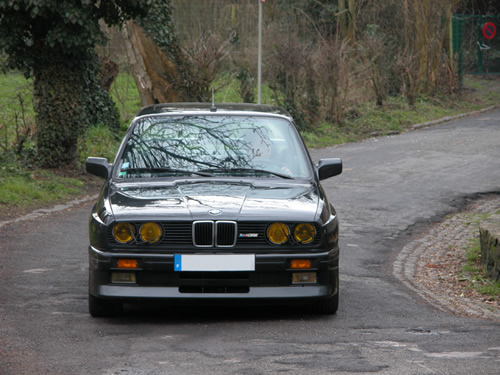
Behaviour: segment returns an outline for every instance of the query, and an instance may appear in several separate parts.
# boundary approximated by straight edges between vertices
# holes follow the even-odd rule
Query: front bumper
[[[174,254],[126,253],[105,252],[90,246],[89,251],[89,292],[97,298],[129,301],[149,299],[183,300],[276,300],[284,301],[289,300],[315,300],[327,298],[336,294],[338,289],[338,274],[339,252],[337,248],[325,252],[311,253],[255,254],[255,271],[221,272],[174,272]],[[292,274],[299,272],[315,272],[317,281],[314,283],[292,283]],[[111,274],[117,272],[134,272],[136,283],[112,283]],[[135,270],[125,270],[116,268],[118,259],[136,259],[139,267]],[[291,259],[311,259],[311,268],[302,270],[290,269]]]

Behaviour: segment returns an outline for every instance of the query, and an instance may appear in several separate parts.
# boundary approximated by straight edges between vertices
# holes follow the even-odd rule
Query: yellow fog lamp
[[[117,241],[121,243],[126,243],[130,242],[134,239],[135,235],[135,227],[130,223],[122,222],[124,223],[118,223],[113,227],[113,231],[112,231],[114,239]]]
[[[157,223],[152,222],[148,222],[143,224],[140,228],[140,235],[141,239],[145,242],[151,243],[155,243],[159,242],[162,236],[163,232],[162,227]]]
[[[311,243],[316,235],[316,230],[314,225],[307,223],[302,223],[295,226],[294,231],[293,233],[295,238],[299,243],[306,244]]]
[[[268,227],[267,232],[267,236],[270,242],[274,244],[281,244],[285,243],[288,239],[290,234],[290,230],[288,226],[286,224],[282,223],[273,223]]]

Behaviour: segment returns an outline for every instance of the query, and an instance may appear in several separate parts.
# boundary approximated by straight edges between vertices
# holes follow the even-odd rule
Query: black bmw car
[[[280,108],[265,105],[235,104],[214,105],[195,103],[154,104],[141,110],[133,120],[112,165],[105,158],[88,157],[85,168],[88,172],[103,178],[105,182],[89,219],[89,311],[92,316],[107,316],[121,312],[124,303],[138,303],[149,300],[160,300],[176,304],[185,302],[200,303],[213,301],[238,302],[249,300],[274,303],[297,302],[308,304],[318,313],[332,314],[337,311],[339,300],[339,274],[338,219],[319,182],[342,172],[342,160],[335,158],[323,159],[314,165],[290,115]]]

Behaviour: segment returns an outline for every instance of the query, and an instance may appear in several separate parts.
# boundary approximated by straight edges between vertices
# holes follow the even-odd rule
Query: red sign
[[[496,33],[496,28],[495,24],[491,22],[488,22],[483,26],[482,31],[484,37],[489,40],[495,37]]]

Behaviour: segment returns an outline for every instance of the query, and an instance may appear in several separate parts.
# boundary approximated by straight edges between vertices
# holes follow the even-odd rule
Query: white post
[[[258,104],[261,104],[261,82],[262,66],[261,68],[262,62],[262,5],[263,1],[261,0],[257,0],[259,3],[259,8],[258,31],[258,59],[257,86],[257,90]]]

